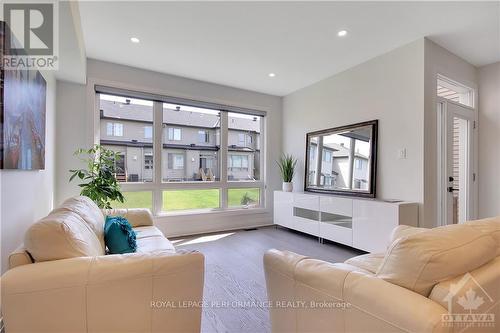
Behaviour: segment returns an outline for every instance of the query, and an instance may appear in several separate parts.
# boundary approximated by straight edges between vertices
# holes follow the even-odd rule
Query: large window
[[[264,190],[264,183],[260,171],[263,167],[262,156],[262,131],[264,120],[262,113],[245,110],[244,113],[226,111],[228,106],[215,107],[211,104],[201,102],[189,103],[178,103],[179,99],[171,102],[168,97],[153,96],[148,100],[148,94],[117,91],[115,95],[98,91],[101,124],[100,141],[102,145],[119,153],[119,157],[116,161],[116,176],[126,194],[126,202],[114,206],[131,208],[142,207],[149,208],[156,214],[190,210],[218,210],[262,207],[261,197]]]
[[[153,182],[153,159],[154,161],[152,140],[153,134],[153,102],[141,99],[128,98],[124,97],[104,94],[100,94],[99,102],[100,110],[100,142],[104,147],[112,150],[120,154],[120,159],[116,161],[117,171],[116,177],[121,182]]]
[[[220,193],[219,189],[200,189],[198,190],[168,190],[163,192],[162,207],[164,211],[169,211],[209,209],[215,209],[220,207]]]
[[[227,176],[228,181],[256,181],[260,180],[260,163],[261,149],[260,145],[261,141],[261,133],[262,117],[258,116],[234,113],[228,113],[228,155]]]
[[[167,103],[163,103],[163,128],[168,130],[167,138],[163,139],[163,163],[166,163],[162,169],[162,178],[163,182],[180,182],[215,181],[220,180],[219,165],[220,167],[219,157],[220,143],[217,138],[220,136],[220,111],[211,109],[172,104]]]

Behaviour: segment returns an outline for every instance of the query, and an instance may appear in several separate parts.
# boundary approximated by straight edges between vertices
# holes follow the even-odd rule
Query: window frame
[[[178,127],[167,127],[167,137],[168,141],[182,141],[182,129]],[[178,139],[176,139],[176,132],[179,134]]]
[[[208,130],[203,130],[199,129],[198,132],[198,143],[210,143],[210,135]]]
[[[100,93],[148,100],[153,101],[153,182],[133,182],[119,183],[123,192],[136,192],[147,191],[152,193],[153,203],[152,212],[154,216],[196,215],[196,214],[256,210],[266,210],[266,151],[267,147],[266,132],[267,113],[265,111],[220,105],[213,103],[194,100],[184,100],[179,98],[133,91],[120,88],[92,84],[93,89],[91,92],[94,99],[94,116],[97,122],[99,118],[99,107]],[[220,157],[219,167],[220,180],[214,181],[194,181],[172,182],[162,182],[162,152],[163,148],[162,137],[164,123],[163,116],[163,103],[167,103],[198,107],[202,107],[220,110],[220,137],[219,141],[220,147],[219,153]],[[227,166],[228,152],[229,119],[228,114],[233,112],[253,115],[262,117],[260,124],[260,175],[259,180],[228,180],[228,170]],[[219,189],[220,197],[220,207],[211,209],[176,211],[162,211],[163,201],[163,190],[190,190],[192,189]],[[255,188],[260,188],[259,204],[250,208],[228,207],[228,189]],[[100,127],[96,126],[94,132],[94,142],[98,143],[101,138]],[[215,107],[210,104],[220,106]]]
[[[124,127],[123,123],[111,121],[107,121],[106,124],[106,135],[112,137],[123,137],[123,132]],[[118,128],[120,129],[120,130],[118,135]],[[111,131],[111,135],[110,133]]]

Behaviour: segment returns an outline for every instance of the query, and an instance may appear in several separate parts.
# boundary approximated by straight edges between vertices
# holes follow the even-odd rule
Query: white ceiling
[[[92,1],[79,3],[87,57],[187,77],[282,96],[422,37],[426,36],[476,66],[500,61],[500,2],[378,2],[216,2],[111,2]],[[348,29],[348,35],[343,38],[337,37],[337,30]],[[136,45],[129,41],[133,35],[142,41]],[[277,73],[274,78],[267,77],[270,72]]]

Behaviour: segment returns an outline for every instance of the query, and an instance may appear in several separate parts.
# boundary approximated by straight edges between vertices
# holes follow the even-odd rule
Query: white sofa
[[[285,251],[271,250],[264,255],[264,262],[268,294],[271,306],[270,311],[272,332],[500,332],[500,217],[469,222],[465,224],[429,229],[400,226],[393,231],[386,253],[360,255],[343,263],[333,264]],[[483,317],[468,317],[468,314],[489,314]],[[463,316],[455,316],[457,321],[451,323],[450,314]],[[465,322],[471,318],[475,322]]]
[[[10,255],[9,260],[10,269],[1,277],[2,311],[6,332],[107,332],[199,332],[201,323],[201,305],[203,294],[204,272],[204,256],[198,252],[176,253],[173,246],[153,224],[150,212],[142,209],[126,210],[121,209],[102,211],[87,197],[77,197],[69,199],[47,216],[32,226],[26,233],[24,246]],[[137,252],[123,255],[105,255],[104,235],[103,230],[105,215],[120,215],[127,218],[137,233]]]

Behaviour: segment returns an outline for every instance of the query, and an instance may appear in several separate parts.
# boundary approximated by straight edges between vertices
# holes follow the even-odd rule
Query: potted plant
[[[277,162],[283,182],[282,189],[285,192],[293,192],[293,184],[292,182],[295,171],[295,168],[297,161],[292,155],[283,154]]]
[[[85,157],[81,158],[87,165],[86,169],[69,170],[72,174],[70,178],[70,182],[77,177],[84,182],[80,184],[81,190],[80,194],[88,197],[94,201],[99,207],[109,209],[112,201],[124,202],[124,198],[119,185],[116,179],[116,161],[122,157],[113,151],[96,144],[93,148],[87,150],[83,149],[79,149],[73,154],[79,156],[84,155]]]

